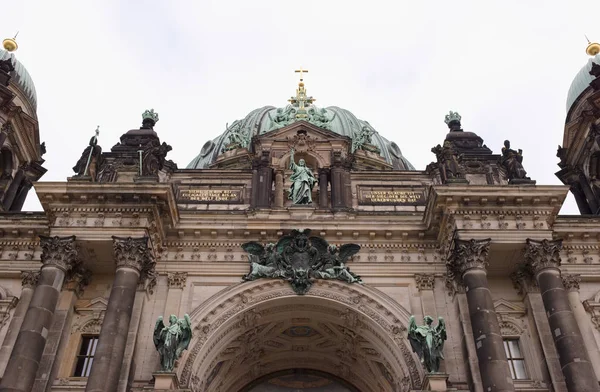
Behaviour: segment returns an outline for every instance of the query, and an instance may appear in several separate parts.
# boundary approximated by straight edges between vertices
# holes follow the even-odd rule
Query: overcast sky
[[[292,70],[302,66],[310,71],[305,78],[309,95],[316,97],[318,106],[340,106],[369,122],[384,136],[398,143],[404,155],[421,171],[435,158],[430,147],[442,142],[447,131],[443,118],[450,109],[461,113],[463,129],[476,132],[495,153],[499,153],[504,139],[509,139],[513,147],[523,149],[525,170],[540,184],[558,184],[556,149],[562,143],[566,96],[571,80],[587,60],[585,35],[600,41],[600,0],[494,1],[279,1],[70,1],[2,1],[1,33],[7,37],[19,30],[17,58],[26,66],[36,83],[41,140],[47,144],[45,181],[65,181],[97,125],[101,125],[100,144],[108,151],[125,131],[141,126],[141,112],[151,107],[160,113],[160,121],[155,128],[162,140],[174,146],[168,157],[184,168],[198,153],[204,142],[223,132],[226,124],[243,117],[253,109],[267,105],[284,106],[296,89],[297,77]],[[572,197],[561,213],[578,213]],[[37,209],[40,204],[30,196],[24,208]]]

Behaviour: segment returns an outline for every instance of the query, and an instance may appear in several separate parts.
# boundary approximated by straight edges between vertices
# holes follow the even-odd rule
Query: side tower
[[[577,73],[568,92],[567,105],[567,113],[563,143],[558,149],[557,155],[560,159],[558,165],[562,168],[556,174],[563,183],[570,186],[570,190],[574,195],[581,214],[600,215],[600,54],[600,44],[590,42],[585,52],[591,57],[583,68]]]
[[[0,211],[20,211],[33,182],[37,181],[47,170],[41,166],[44,161],[42,156],[45,152],[45,144],[40,144],[39,135],[39,126],[36,112],[37,106],[36,91],[31,77],[23,65],[18,61],[13,53],[18,47],[14,39],[9,38],[3,41],[4,50],[0,50]]]

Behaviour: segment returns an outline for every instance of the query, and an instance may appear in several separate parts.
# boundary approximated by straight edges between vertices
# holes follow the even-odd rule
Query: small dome
[[[321,108],[311,105],[306,108],[310,117],[307,121],[341,135],[352,138],[361,131],[364,127],[368,127],[373,133],[372,138],[372,144],[379,148],[381,156],[390,164],[397,162],[398,169],[407,170],[415,170],[412,164],[403,156],[399,147],[396,143],[389,141],[378,133],[367,121],[359,120],[352,112],[338,107],[332,106],[325,108]],[[202,148],[199,155],[190,162],[187,169],[199,169],[208,168],[222,152],[229,139],[230,130],[234,129],[238,134],[247,135],[248,142],[254,136],[268,133],[281,127],[281,123],[276,120],[285,113],[293,112],[298,108],[291,105],[284,108],[276,108],[272,106],[267,106],[253,110],[242,120],[237,120],[229,126],[225,132],[211,141],[206,142]]]
[[[11,73],[12,79],[11,79],[23,92],[29,100],[35,110],[37,110],[37,97],[35,87],[32,79],[30,75],[24,66],[19,62],[14,54],[4,50],[0,48],[0,60],[4,60],[11,58],[13,65],[15,70]]]
[[[598,54],[590,58],[584,67],[582,67],[573,80],[569,89],[567,97],[567,112],[569,111],[576,100],[589,86],[593,80],[593,76],[589,73],[592,67],[592,63],[600,64],[600,54]]]

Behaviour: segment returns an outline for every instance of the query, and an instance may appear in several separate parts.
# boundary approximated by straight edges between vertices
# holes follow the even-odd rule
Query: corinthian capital
[[[76,236],[63,237],[53,236],[55,237],[40,236],[40,245],[42,249],[41,260],[44,266],[51,265],[56,267],[62,270],[66,273],[79,266],[81,262],[78,256],[78,250],[75,241]]]
[[[465,240],[455,239],[452,253],[447,262],[448,275],[461,282],[464,273],[471,269],[484,269],[487,267],[489,255],[489,250],[491,239],[477,240],[473,239],[469,240]]]
[[[22,283],[22,287],[25,288],[36,288],[40,273],[39,271],[23,271],[21,274]]]
[[[137,270],[140,274],[140,282],[144,282],[149,279],[150,292],[156,281],[155,268],[156,262],[151,250],[148,245],[148,237],[141,237],[137,238],[127,237],[119,237],[113,236],[113,249],[117,268],[124,267],[128,267]]]
[[[568,274],[562,274],[562,278],[563,284],[566,290],[569,291],[578,291],[580,288],[579,283],[580,285],[581,279],[580,275]]]
[[[530,239],[527,239],[524,257],[525,265],[526,263],[534,275],[540,271],[547,268],[558,268],[561,264],[560,251],[562,247],[562,240],[555,240],[551,241],[547,240],[538,241]]]

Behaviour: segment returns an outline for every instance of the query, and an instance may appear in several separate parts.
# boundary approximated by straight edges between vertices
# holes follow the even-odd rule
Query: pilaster
[[[423,315],[433,315],[437,314],[434,294],[435,280],[435,276],[432,274],[415,274],[415,280],[416,286],[420,293],[421,299],[421,304]]]

